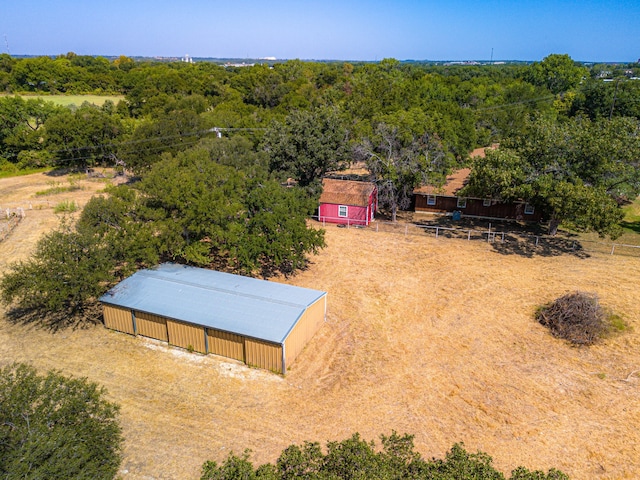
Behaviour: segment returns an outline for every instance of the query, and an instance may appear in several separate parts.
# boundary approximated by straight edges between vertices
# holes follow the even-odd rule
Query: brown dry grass
[[[111,398],[122,405],[121,419],[126,439],[122,478],[197,478],[201,464],[207,459],[222,460],[232,449],[237,454],[250,447],[254,463],[274,461],[282,449],[294,442],[340,440],[357,431],[370,440],[393,430],[414,433],[417,449],[426,457],[444,455],[454,442],[464,441],[468,450],[482,450],[493,456],[497,467],[507,472],[519,465],[537,469],[559,468],[577,479],[631,479],[640,477],[640,308],[637,291],[640,280],[640,258],[596,254],[581,260],[574,256],[526,257],[496,253],[487,243],[376,233],[370,229],[344,229],[327,227],[327,248],[314,258],[310,268],[286,282],[328,291],[329,318],[284,378],[219,357],[198,355],[100,328],[53,333],[0,321],[0,363],[27,361],[42,369],[54,368],[104,384]],[[575,348],[553,337],[532,318],[536,307],[574,289],[597,293],[602,303],[627,320],[633,330],[591,348]],[[22,224],[0,245],[0,256],[24,254],[33,244],[36,229],[50,229],[50,220]]]

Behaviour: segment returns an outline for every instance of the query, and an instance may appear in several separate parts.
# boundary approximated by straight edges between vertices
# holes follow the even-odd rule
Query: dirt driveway
[[[640,304],[637,293],[640,282],[640,258],[596,254],[587,258],[505,255],[486,244],[327,226],[327,245],[308,270],[285,282],[328,291],[328,320],[308,345],[284,378],[219,357],[199,355],[98,327],[54,333],[12,324],[0,318],[0,365],[16,360],[29,362],[41,369],[57,368],[66,373],[89,378],[107,387],[110,398],[120,403],[126,445],[121,474],[123,479],[195,479],[204,460],[223,460],[230,451],[238,453],[250,447],[255,464],[275,460],[282,449],[294,442],[340,440],[358,431],[368,440],[393,431],[414,433],[417,449],[426,457],[442,457],[454,442],[463,441],[468,449],[488,452],[499,469],[508,472],[520,464],[532,469],[560,468],[575,479],[640,479]],[[623,317],[634,330],[596,347],[577,349],[553,338],[531,318],[536,306],[576,289],[599,293],[601,301]],[[28,213],[9,238],[0,244],[0,269],[6,268],[6,261],[27,256],[39,234],[57,224],[51,208]],[[28,200],[29,192],[16,185],[8,187]],[[102,187],[96,185],[75,193],[87,196]],[[0,208],[5,199],[5,180],[0,180]]]

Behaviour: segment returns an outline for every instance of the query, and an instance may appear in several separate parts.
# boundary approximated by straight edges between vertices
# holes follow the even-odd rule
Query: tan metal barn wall
[[[156,315],[135,311],[136,325],[137,334],[156,339],[166,341],[168,341],[167,319]]]
[[[282,355],[282,345],[271,343],[249,338],[245,338],[245,363],[248,365],[266,369],[283,374]]]
[[[208,341],[208,353],[219,355],[239,360],[245,362],[244,347],[244,337],[234,334],[214,329],[209,328],[207,329]]]
[[[180,322],[171,319],[167,319],[168,340],[170,344],[178,346],[187,349],[192,349],[195,351],[202,353],[206,353],[205,336],[205,328],[201,326]]]
[[[106,327],[112,329],[130,334],[135,335],[132,312],[128,309],[105,304],[103,306],[103,314]]]
[[[299,354],[324,322],[326,309],[326,294],[305,310],[301,317],[298,321],[285,340],[285,358],[286,368],[290,367]]]

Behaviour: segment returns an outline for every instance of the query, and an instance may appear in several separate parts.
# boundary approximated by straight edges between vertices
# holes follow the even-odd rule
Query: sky
[[[389,58],[404,60],[511,60],[538,61],[552,53],[569,54],[574,60],[592,62],[634,62],[640,59],[640,0],[400,0],[394,1],[366,0],[208,0],[31,0],[24,2],[0,0],[0,52],[15,55],[56,55],[71,52],[82,55],[241,58],[274,57],[278,59],[373,61]]]

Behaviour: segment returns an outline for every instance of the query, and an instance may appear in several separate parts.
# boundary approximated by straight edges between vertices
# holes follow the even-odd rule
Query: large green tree
[[[488,152],[486,159],[479,159],[474,163],[468,184],[460,194],[468,196],[489,196],[507,201],[526,200],[545,215],[549,222],[549,233],[555,235],[560,224],[564,223],[577,229],[593,231],[616,238],[620,233],[619,223],[622,218],[622,213],[618,205],[625,199],[634,199],[640,192],[640,125],[637,120],[622,118],[592,122],[585,119],[575,118],[563,123],[541,120],[532,123],[524,135],[505,141],[498,152]]]
[[[70,378],[54,371],[41,376],[33,367],[23,364],[13,364],[0,369],[0,476],[5,479],[111,479],[115,477],[120,464],[123,439],[117,418],[120,407],[104,398],[106,392],[96,384],[83,379]]]
[[[173,156],[167,155],[146,174],[139,187],[145,197],[145,204],[159,240],[161,255],[200,266],[213,266],[220,269],[267,276],[277,272],[289,274],[307,264],[306,255],[322,247],[324,243],[322,231],[306,227],[306,216],[310,208],[310,201],[301,189],[286,189],[275,181],[249,174],[212,160],[211,151],[201,148]]]
[[[550,54],[540,62],[536,62],[530,66],[527,75],[527,79],[535,85],[544,86],[550,91],[555,94],[559,94],[575,88],[579,85],[582,80],[588,77],[588,69],[582,65],[576,62],[568,54]]]
[[[45,131],[45,145],[55,158],[55,164],[59,166],[84,167],[106,162],[113,165],[115,161],[116,144],[123,133],[124,127],[120,116],[109,110],[109,106],[105,109],[86,103],[74,111],[70,109],[65,109],[58,114],[48,118],[44,125]]]
[[[343,169],[349,160],[348,155],[347,131],[342,124],[337,109],[327,107],[309,111],[297,110],[288,115],[283,123],[275,122],[266,133],[263,140],[263,146],[269,157],[269,167],[271,172],[276,173],[279,177],[288,176],[297,180],[302,187],[307,187],[320,180],[324,174],[329,171]]]
[[[450,157],[446,154],[439,139],[436,135],[426,134],[417,137],[410,131],[400,129],[383,123],[378,125],[375,135],[370,139],[366,139],[355,147],[354,153],[356,158],[364,160],[378,188],[378,196],[381,206],[388,209],[391,214],[392,221],[396,221],[398,210],[409,208],[414,189],[425,183],[438,184],[443,182],[448,171],[452,165]]]
[[[77,223],[73,224],[69,219],[64,219],[59,228],[45,235],[38,241],[35,251],[29,259],[11,264],[0,281],[0,300],[12,309],[8,313],[23,322],[35,322],[54,330],[87,322],[97,322],[101,316],[97,300],[108,288],[140,268],[154,265],[159,261],[158,242],[154,226],[146,221],[148,216],[135,191],[125,186],[109,189],[109,196],[96,196],[87,203]]]
[[[0,97],[0,155],[14,163],[18,162],[20,153],[31,150],[39,152],[42,148],[43,132],[41,127],[49,118],[61,113],[65,110],[41,99],[24,99],[18,96]]]
[[[78,232],[68,223],[63,223],[60,228],[48,233],[39,240],[33,255],[26,260],[11,264],[0,281],[0,298],[6,305],[18,307],[23,322],[30,318],[44,322],[54,330],[84,318],[88,314],[87,310],[104,290],[104,284],[111,279],[112,263],[106,250],[97,238],[92,235]]]

